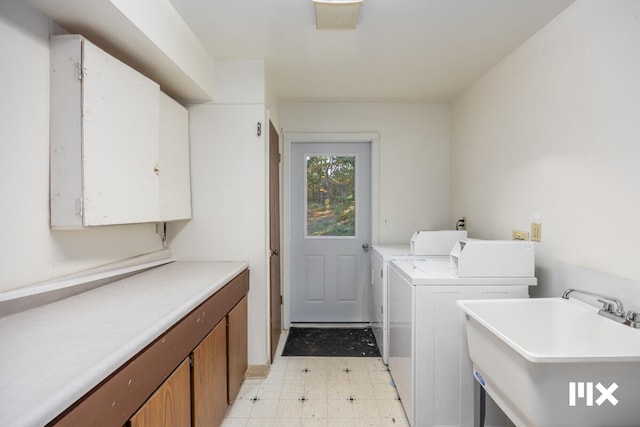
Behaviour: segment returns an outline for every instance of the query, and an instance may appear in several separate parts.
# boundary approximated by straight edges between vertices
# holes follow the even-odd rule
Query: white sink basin
[[[597,308],[573,299],[546,298],[542,299],[460,300],[458,304],[466,314],[466,328],[470,357],[474,366],[474,375],[493,399],[517,426],[595,427],[640,426],[640,331],[598,315]]]

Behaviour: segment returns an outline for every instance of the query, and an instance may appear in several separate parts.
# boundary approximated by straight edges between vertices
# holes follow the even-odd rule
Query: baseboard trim
[[[266,378],[270,371],[269,365],[249,365],[245,374],[245,379],[257,379]]]

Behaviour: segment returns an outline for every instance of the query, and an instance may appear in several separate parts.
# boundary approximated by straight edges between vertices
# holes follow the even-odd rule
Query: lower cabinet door
[[[221,424],[227,409],[227,348],[226,319],[224,317],[198,346],[193,352],[193,368],[192,372],[193,384],[193,405],[194,427],[216,427]]]
[[[228,322],[228,395],[229,403],[233,402],[239,391],[243,381],[248,365],[248,322],[247,317],[248,313],[247,300],[246,296],[227,314]]]
[[[127,424],[131,427],[191,427],[191,407],[190,366],[189,359],[186,359],[155,392],[147,401],[133,416]]]

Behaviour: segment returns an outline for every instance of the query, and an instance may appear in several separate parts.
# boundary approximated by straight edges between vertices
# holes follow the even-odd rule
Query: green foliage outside
[[[308,156],[307,161],[307,236],[355,236],[355,156],[340,157],[336,156]]]

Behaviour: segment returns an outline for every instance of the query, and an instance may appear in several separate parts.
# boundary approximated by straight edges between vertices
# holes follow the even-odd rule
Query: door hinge
[[[284,296],[280,295],[280,305],[283,305],[283,297]]]
[[[83,215],[83,198],[80,198],[76,199],[75,209],[76,211],[76,215],[81,216]]]
[[[191,368],[193,368],[194,364],[194,358],[193,353],[189,355],[189,363]]]
[[[83,67],[82,62],[77,62],[76,65],[76,79],[79,80],[83,80],[84,76],[86,76],[87,72],[85,67]]]
[[[281,161],[281,153],[278,153],[278,163],[282,162]]]

